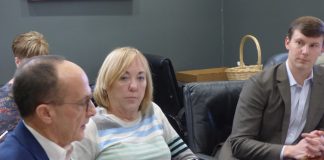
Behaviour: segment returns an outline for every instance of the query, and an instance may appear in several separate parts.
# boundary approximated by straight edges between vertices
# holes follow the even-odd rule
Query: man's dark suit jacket
[[[290,86],[285,62],[266,70],[249,79],[242,90],[238,103],[233,123],[232,133],[225,143],[220,152],[219,160],[226,160],[236,159],[244,160],[279,160],[281,151],[286,138],[290,119],[291,107],[291,101]],[[308,133],[316,129],[324,129],[324,120],[323,116],[324,112],[324,68],[319,66],[314,66],[313,73],[313,80],[311,89],[309,105],[305,127],[302,132],[306,132]],[[300,136],[294,143],[298,143],[301,138]]]
[[[20,121],[16,127],[13,131],[13,132],[8,135],[3,143],[0,144],[0,160],[47,160],[49,159],[46,153],[39,143],[31,133],[26,127],[22,121]]]

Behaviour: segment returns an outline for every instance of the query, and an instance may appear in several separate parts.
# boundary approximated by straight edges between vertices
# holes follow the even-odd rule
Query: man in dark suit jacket
[[[22,63],[18,68],[14,76],[13,93],[14,99],[18,107],[21,116],[23,120],[19,122],[17,126],[7,137],[4,142],[0,144],[0,159],[17,160],[25,159],[32,160],[41,160],[52,159],[65,160],[70,159],[71,153],[73,149],[70,144],[74,141],[81,140],[84,136],[85,125],[91,116],[95,114],[94,106],[91,101],[91,90],[88,84],[88,79],[84,71],[77,65],[58,56],[36,56]]]
[[[324,128],[324,68],[317,66],[314,67],[316,60],[323,50],[324,34],[324,25],[322,21],[315,17],[306,16],[295,19],[292,23],[285,41],[285,45],[289,52],[287,61],[264,71],[257,75],[252,77],[246,82],[239,99],[233,123],[232,133],[223,146],[220,152],[219,159],[224,160],[236,159],[245,160],[261,160],[300,159],[320,157],[324,154],[324,141],[322,137],[324,134],[320,129]]]

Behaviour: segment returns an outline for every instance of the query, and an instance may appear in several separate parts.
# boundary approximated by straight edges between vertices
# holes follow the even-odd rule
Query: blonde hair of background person
[[[146,77],[147,84],[143,100],[139,109],[144,110],[149,106],[152,100],[153,94],[153,85],[151,73],[146,59],[137,49],[129,47],[124,47],[120,48],[114,50],[109,54],[103,63],[98,75],[93,95],[96,103],[101,106],[109,110],[110,103],[108,98],[106,89],[111,88],[113,84],[117,81],[134,60],[137,56],[144,66]],[[113,66],[120,66],[118,67],[111,67]]]
[[[49,46],[46,40],[42,34],[38,32],[34,31],[23,33],[16,36],[12,43],[12,50],[16,66],[17,67],[19,66],[22,60],[36,56],[43,55],[47,55],[49,52]],[[20,115],[19,114],[18,109],[13,99],[11,92],[11,90],[14,79],[12,78],[10,81],[0,88],[0,143],[5,138],[5,134],[7,133],[15,127],[20,119]]]
[[[12,50],[15,60],[16,65],[18,65],[21,61],[22,59],[40,55],[47,55],[49,52],[49,47],[48,43],[44,37],[43,34],[40,33],[35,31],[31,31],[19,35],[17,36],[16,37],[12,43]]]
[[[152,83],[152,79],[148,63],[146,59],[141,52],[134,48],[130,47],[122,47],[114,50],[108,54],[100,69],[93,95],[95,100],[99,106],[97,109],[97,114],[88,122],[85,134],[85,138],[80,142],[74,142],[74,148],[75,150],[73,159],[85,160],[98,159],[134,159],[138,160],[143,159],[196,159],[196,157],[173,128],[164,114],[158,105],[152,102],[153,87]]]

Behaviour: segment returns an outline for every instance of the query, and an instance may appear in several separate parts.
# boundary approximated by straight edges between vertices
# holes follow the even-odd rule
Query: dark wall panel
[[[301,0],[287,0],[283,1],[279,0],[266,1],[252,0],[228,0],[224,2],[224,64],[228,66],[234,66],[239,59],[239,49],[240,39],[247,34],[254,34],[259,40],[262,51],[262,59],[264,61],[272,55],[278,53],[286,51],[284,44],[284,39],[291,21],[300,16],[309,15],[316,16],[324,20],[324,9],[323,11],[324,1],[320,0],[305,1]],[[247,64],[256,64],[256,50],[252,42],[246,44],[244,57]]]
[[[41,2],[28,2],[28,0],[0,0],[0,7],[0,84],[6,83],[13,75],[15,67],[10,47],[13,39],[17,34],[33,30],[43,33],[49,42],[51,52],[55,54],[59,54],[81,65],[89,75],[91,82],[94,82],[100,66],[108,52],[114,48],[122,46],[133,46],[146,53],[157,54],[170,57],[176,70],[180,70],[196,68],[202,68],[222,65],[222,59],[217,55],[221,54],[221,26],[220,22],[221,12],[220,13],[221,5],[220,1],[214,0],[48,0]]]

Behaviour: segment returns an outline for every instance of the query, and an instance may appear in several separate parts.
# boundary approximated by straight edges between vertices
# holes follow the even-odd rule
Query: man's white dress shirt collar
[[[40,144],[45,151],[47,155],[50,160],[71,160],[71,154],[73,149],[72,145],[68,145],[63,148],[45,137],[40,134],[35,130],[31,127],[29,126],[23,121],[26,127],[32,134]]]

